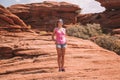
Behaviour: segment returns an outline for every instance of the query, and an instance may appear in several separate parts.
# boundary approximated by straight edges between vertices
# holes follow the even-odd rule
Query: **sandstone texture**
[[[65,24],[75,23],[76,21],[76,17],[81,9],[76,5],[65,2],[56,2],[46,1],[42,3],[37,3],[27,4],[23,5],[25,4],[21,4],[13,5],[7,8],[11,11],[11,12],[20,17],[26,24],[30,25],[34,28],[40,28],[42,30],[52,31],[55,26],[56,28],[56,24],[55,24],[57,19],[61,18],[63,19]]]
[[[8,10],[1,5],[0,6],[0,31],[4,30],[11,31],[24,31],[28,29],[27,25],[23,22],[20,18],[13,14]]]
[[[4,43],[4,47],[0,48],[0,52],[5,52],[0,54],[4,54],[4,56],[0,57],[0,80],[120,80],[120,56],[119,56],[115,53],[104,49],[98,46],[94,43],[88,40],[84,40],[79,38],[71,37],[67,36],[68,43],[66,52],[65,61],[65,66],[66,72],[58,72],[57,57],[56,49],[55,48],[55,44],[51,39],[51,35],[49,34],[39,34],[24,32],[20,33],[14,33],[1,34],[1,38],[2,38],[0,42],[2,46]],[[8,55],[8,52],[14,56]]]

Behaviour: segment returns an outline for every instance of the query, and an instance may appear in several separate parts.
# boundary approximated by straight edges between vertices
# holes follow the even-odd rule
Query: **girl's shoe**
[[[62,72],[66,72],[65,71],[64,67],[63,69],[61,69]]]
[[[57,70],[60,72],[63,70],[61,69]]]

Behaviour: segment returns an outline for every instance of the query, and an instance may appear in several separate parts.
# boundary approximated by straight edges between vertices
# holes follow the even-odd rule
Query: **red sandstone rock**
[[[12,47],[14,46],[14,50],[16,50],[19,52],[16,52],[14,57],[9,59],[0,59],[0,80],[120,80],[120,66],[119,68],[120,62],[120,56],[115,53],[104,49],[100,47],[94,43],[88,40],[84,40],[79,38],[71,37],[67,36],[67,40],[68,40],[66,52],[65,57],[65,67],[66,71],[64,72],[58,72],[57,57],[56,49],[55,47],[55,43],[51,40],[51,36],[44,36],[36,35],[32,33],[23,32],[21,33],[12,33],[6,34],[7,37],[4,36],[6,35],[0,35],[3,37],[0,39],[0,43],[7,44]],[[22,57],[22,55],[26,55],[26,57]],[[2,40],[4,41],[2,43],[1,39]]]
[[[106,8],[108,9],[106,10],[116,9],[120,9],[120,0],[97,0],[95,1],[99,1],[103,7],[104,6]]]
[[[22,5],[24,4],[13,5],[7,8],[10,10],[10,11],[20,17],[26,24],[30,25],[35,28],[41,28],[41,30],[43,30],[52,31],[55,26],[56,21],[58,18],[62,18],[63,19],[65,24],[74,23],[75,23],[75,17],[79,14],[75,11],[81,10],[77,5],[69,4],[71,3],[61,2],[52,2],[46,1],[42,3],[36,3],[28,4]]]
[[[106,11],[102,12],[103,13],[89,14],[85,14],[81,15],[81,13],[78,17],[78,22],[81,22],[82,24],[93,23],[100,23],[102,27],[111,31],[113,30],[111,29],[116,29],[120,27],[120,13],[119,15],[120,11],[120,7],[119,3],[120,5],[120,0],[96,0],[100,2],[102,6],[106,8]]]
[[[28,27],[27,26],[20,18],[13,14],[5,8],[4,7],[0,5],[0,29],[4,30],[3,29],[10,31],[10,30],[14,31],[19,29],[20,30],[27,30]],[[18,28],[18,26],[19,26],[19,27]]]

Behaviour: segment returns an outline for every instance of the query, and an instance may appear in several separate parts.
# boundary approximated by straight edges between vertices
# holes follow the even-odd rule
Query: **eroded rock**
[[[42,3],[38,3],[26,4],[25,5],[23,4],[13,5],[7,8],[10,10],[10,11],[20,17],[25,23],[30,25],[34,28],[40,28],[41,30],[52,31],[55,26],[56,28],[56,24],[55,24],[57,19],[61,18],[63,19],[65,24],[75,23],[76,21],[76,17],[81,9],[80,10],[79,6],[75,5],[65,2],[54,2],[46,1]]]
[[[20,19],[20,18],[13,14],[7,9],[1,5],[0,6],[0,31],[4,30],[11,31],[18,31],[16,32],[21,31],[27,31],[28,28],[27,25],[23,22],[24,21]]]
[[[120,27],[120,13],[119,15],[120,11],[120,7],[119,3],[120,5],[120,0],[97,0],[95,1],[99,1],[104,8],[105,6],[106,10],[104,12],[93,14],[85,14],[81,15],[81,13],[78,17],[78,22],[81,22],[82,24],[93,23],[97,23],[101,24],[101,25],[104,29],[110,31],[111,33],[113,29],[116,29]]]

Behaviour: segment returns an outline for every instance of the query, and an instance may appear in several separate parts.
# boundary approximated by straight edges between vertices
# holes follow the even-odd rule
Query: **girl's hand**
[[[56,40],[55,43],[56,44],[57,44]]]
[[[66,43],[67,45],[67,42]]]
[[[55,43],[56,44],[57,44],[56,40]]]

